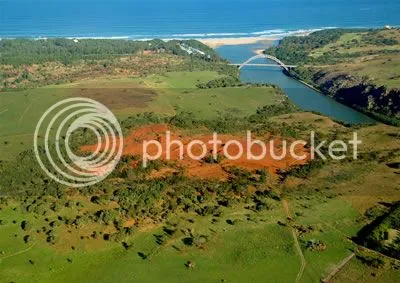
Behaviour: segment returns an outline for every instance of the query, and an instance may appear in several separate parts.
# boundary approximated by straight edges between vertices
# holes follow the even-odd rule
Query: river
[[[241,69],[241,80],[245,82],[260,83],[269,83],[277,85],[282,88],[291,101],[304,111],[313,111],[318,112],[333,119],[345,122],[351,124],[366,124],[376,122],[373,119],[351,108],[340,103],[329,97],[324,95],[285,75],[280,68],[274,67],[256,67],[248,66]],[[216,49],[219,54],[233,63],[242,63],[254,55],[254,50],[267,48],[268,46],[264,44],[251,44],[247,45],[223,46]],[[274,62],[264,59],[260,59],[251,63],[274,63]]]

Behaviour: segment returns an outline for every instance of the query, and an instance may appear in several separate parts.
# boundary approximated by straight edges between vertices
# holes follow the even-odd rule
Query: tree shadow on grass
[[[138,256],[143,260],[146,260],[148,256],[146,255],[142,252],[138,252]]]

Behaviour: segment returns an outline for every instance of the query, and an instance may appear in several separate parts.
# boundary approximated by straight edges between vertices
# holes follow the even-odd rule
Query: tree
[[[31,225],[30,224],[27,220],[23,220],[21,223],[21,225],[20,225],[22,230],[26,231],[31,229]]]

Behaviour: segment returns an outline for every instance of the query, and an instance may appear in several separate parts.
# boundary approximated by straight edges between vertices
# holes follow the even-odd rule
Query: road
[[[295,229],[292,227],[290,227],[294,241],[294,244],[301,261],[301,267],[297,275],[296,280],[295,282],[298,283],[301,281],[302,276],[303,276],[306,265],[306,261],[303,253],[300,246],[296,233]],[[283,200],[282,204],[286,215],[289,219],[291,217],[289,208],[289,204],[287,200]]]
[[[352,254],[343,260],[339,265],[339,266],[334,269],[325,279],[321,280],[321,282],[325,283],[332,282],[330,281],[334,278],[336,274],[342,270],[344,266],[352,260],[355,255],[355,253],[352,253]]]
[[[282,68],[282,66],[277,64],[253,64],[249,63],[242,66],[247,66],[264,67],[277,67]],[[296,65],[286,65],[286,67],[291,68],[295,68],[298,66]],[[239,67],[243,65],[241,64],[229,64],[229,65],[233,66],[237,66]]]

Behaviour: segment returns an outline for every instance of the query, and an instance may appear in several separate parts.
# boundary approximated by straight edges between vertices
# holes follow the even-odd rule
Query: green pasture
[[[70,97],[87,97],[97,100],[110,108],[119,119],[124,119],[136,113],[147,112],[153,112],[161,114],[172,115],[181,111],[191,112],[196,117],[206,119],[212,119],[224,114],[232,114],[238,116],[243,116],[254,113],[258,107],[279,102],[281,96],[276,89],[270,87],[202,89],[195,88],[198,82],[205,82],[222,76],[215,72],[203,71],[205,72],[186,72],[168,73],[164,75],[152,75],[145,78],[101,78],[94,80],[82,81],[64,85],[51,86],[21,91],[4,92],[0,94],[0,160],[10,160],[18,153],[31,147],[35,127],[40,118],[47,109],[58,101]]]
[[[172,217],[169,221],[177,224],[178,231],[175,235],[168,237],[164,244],[157,244],[155,235],[163,235],[162,226],[149,226],[125,241],[130,244],[130,248],[126,250],[119,244],[102,241],[96,249],[91,248],[90,240],[80,240],[81,244],[73,251],[68,245],[74,245],[64,239],[59,227],[56,233],[60,238],[54,246],[45,243],[42,233],[37,235],[35,231],[47,223],[33,219],[29,215],[13,209],[11,205],[0,212],[0,218],[4,223],[0,228],[2,236],[0,244],[0,282],[7,282],[109,282],[116,278],[123,282],[137,281],[142,282],[171,282],[175,281],[196,282],[220,282],[224,279],[228,282],[262,281],[268,279],[289,282],[294,280],[300,267],[300,262],[293,245],[293,239],[289,228],[277,225],[278,220],[284,221],[284,212],[279,205],[274,210],[263,213],[257,213],[241,209],[227,209],[217,223],[211,224],[211,218],[189,215]],[[203,247],[188,246],[183,243],[184,234],[180,230],[190,230],[193,234],[208,237]],[[21,229],[20,222],[27,219],[32,223],[32,228],[26,232]],[[23,238],[25,234],[33,235],[33,240],[29,243],[24,243]],[[184,265],[190,260],[196,266],[190,270]],[[225,221],[229,219],[235,220],[235,225],[230,225]],[[56,216],[49,214],[50,219]]]
[[[279,226],[278,222],[286,222],[286,217],[280,202],[275,202],[271,210],[263,212],[255,212],[243,209],[242,205],[232,208],[224,208],[223,215],[213,223],[213,217],[200,217],[193,214],[176,215],[169,218],[167,222],[176,225],[177,231],[174,235],[165,237],[164,226],[150,224],[124,240],[130,246],[127,250],[120,244],[99,240],[78,240],[75,249],[70,249],[75,243],[61,232],[72,228],[62,225],[55,229],[57,237],[55,245],[46,244],[43,233],[35,233],[41,227],[49,224],[42,219],[38,220],[11,205],[0,211],[0,219],[4,221],[0,228],[0,232],[3,236],[0,241],[0,266],[2,270],[0,277],[1,282],[109,282],[116,278],[123,282],[174,282],[223,282],[294,282],[300,268],[300,259],[295,248],[290,226]],[[296,214],[292,224],[314,227],[314,231],[298,237],[306,260],[306,266],[301,282],[317,282],[326,275],[351,253],[354,246],[347,238],[354,235],[361,226],[356,221],[359,215],[348,202],[338,199],[322,201],[317,197],[305,201],[299,198],[289,200],[291,214]],[[190,246],[183,243],[185,236],[184,231],[190,231],[195,235],[205,236],[207,240],[202,247]],[[306,248],[304,243],[311,239],[323,241],[328,248],[324,251],[313,251]],[[71,234],[77,238],[90,232],[90,227],[82,226]],[[32,226],[29,231],[23,231],[20,226],[21,220],[29,220]],[[59,214],[68,214],[68,210],[64,209],[58,213],[50,213],[47,217],[51,220]],[[27,234],[32,235],[32,241],[24,244],[23,237]],[[157,243],[157,236],[164,236],[163,244]],[[186,262],[192,262],[193,268],[185,267]],[[227,220],[234,220],[234,225],[227,224]],[[90,202],[82,201],[85,206]]]

